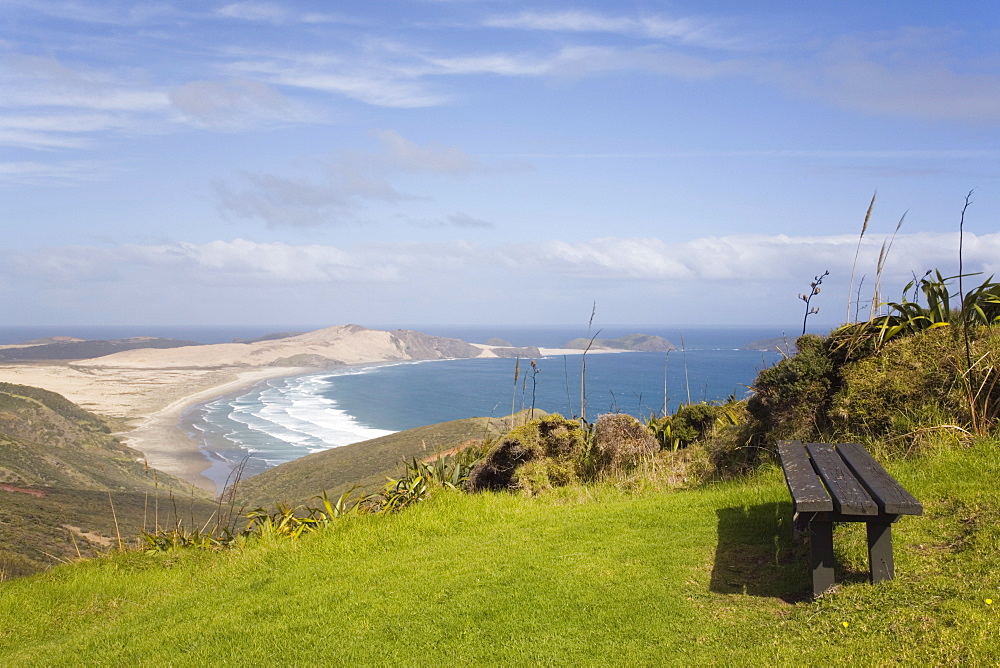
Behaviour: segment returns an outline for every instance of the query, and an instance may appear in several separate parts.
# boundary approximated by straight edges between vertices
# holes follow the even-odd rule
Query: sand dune
[[[545,354],[582,354],[580,350],[503,349],[404,330],[391,332],[367,329],[356,325],[341,325],[278,340],[159,349],[136,349],[92,359],[67,362],[0,364],[0,381],[39,387],[57,392],[92,412],[128,422],[133,428],[120,434],[127,444],[143,453],[150,465],[214,492],[215,484],[201,474],[210,464],[195,442],[177,425],[184,410],[194,405],[245,388],[271,378],[303,374],[323,368],[401,360],[463,358]]]
[[[489,347],[469,344],[459,340],[431,336],[406,330],[391,332],[367,329],[356,325],[341,325],[282,339],[245,344],[239,343],[194,346],[165,349],[137,349],[73,363],[80,368],[172,368],[306,366],[324,367],[399,360],[486,357],[496,356]]]
[[[496,356],[489,347],[407,331],[385,332],[352,325],[342,325],[279,340],[242,344],[221,344],[162,349],[130,350],[98,358],[62,363],[24,363],[0,365],[0,381],[28,385],[51,390],[98,414],[128,421],[135,428],[122,434],[127,444],[143,453],[150,465],[214,492],[215,484],[201,474],[210,464],[198,447],[178,426],[179,417],[186,408],[271,378],[308,373],[320,368],[399,360],[486,357]]]

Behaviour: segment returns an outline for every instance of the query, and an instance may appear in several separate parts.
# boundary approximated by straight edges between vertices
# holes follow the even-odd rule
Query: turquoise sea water
[[[237,464],[246,459],[246,476],[305,455],[426,424],[474,416],[500,416],[530,405],[571,416],[581,414],[581,355],[538,358],[538,374],[531,374],[530,360],[522,360],[516,385],[514,359],[453,360],[356,367],[268,381],[253,388],[194,407],[185,414],[181,425],[198,441],[213,464],[206,474],[221,486]],[[730,395],[743,396],[759,370],[776,362],[779,353],[741,350],[749,341],[785,335],[794,340],[796,326],[750,327],[623,327],[594,328],[589,334],[609,339],[638,332],[663,336],[684,349],[665,353],[590,354],[586,356],[586,415],[592,420],[602,413],[619,411],[646,418],[652,413],[673,412],[682,401],[721,401]],[[161,336],[207,343],[227,342],[282,331],[311,331],[318,325],[247,327],[164,326],[0,327],[0,343],[14,343],[57,335],[110,340],[132,336]],[[586,328],[521,327],[440,327],[374,324],[375,329],[405,328],[478,343],[497,336],[514,345],[556,348],[573,338],[589,336]]]
[[[529,360],[521,360],[515,385],[515,359],[452,360],[364,366],[268,381],[237,395],[219,398],[188,411],[182,425],[200,442],[214,464],[206,474],[221,486],[235,465],[246,459],[245,477],[308,454],[427,424],[475,416],[499,416],[531,406],[572,416],[581,414],[581,355],[559,355],[535,359],[538,371],[533,374]],[[697,329],[678,335],[667,329],[643,329],[644,333],[665,335],[678,345],[683,335],[685,350],[667,353],[608,353],[586,355],[586,414],[590,420],[605,412],[626,412],[645,419],[652,413],[673,412],[680,403],[723,400],[730,395],[744,396],[758,371],[776,362],[779,353],[740,350],[743,345],[756,339],[783,334],[765,329]],[[521,330],[480,332],[470,328],[422,329],[426,332],[480,342],[497,335],[516,345],[556,346],[582,333],[574,330]],[[622,336],[613,330],[600,336]]]

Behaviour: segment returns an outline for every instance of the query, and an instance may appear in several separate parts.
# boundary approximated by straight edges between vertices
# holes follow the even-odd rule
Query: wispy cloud
[[[299,23],[310,24],[316,24],[334,22],[340,20],[331,15],[317,12],[308,12],[300,11],[288,5],[269,2],[247,1],[230,3],[216,10],[215,15],[223,18],[266,23],[276,25],[287,25]]]
[[[305,227],[355,222],[354,215],[366,204],[376,202],[398,202],[418,199],[422,197],[398,191],[388,179],[392,174],[401,172],[451,176],[464,176],[486,169],[474,159],[456,148],[431,145],[418,145],[391,131],[376,133],[382,144],[382,150],[375,152],[342,152],[329,161],[320,174],[297,177],[279,176],[275,174],[243,172],[234,184],[229,181],[217,181],[214,186],[222,210],[232,217],[261,220],[271,227]],[[458,218],[468,225],[472,219]]]
[[[34,149],[79,148],[88,145],[94,137],[106,132],[140,132],[159,122],[171,112],[167,93],[140,81],[87,67],[72,67],[52,57],[9,55],[0,59],[0,110],[6,110],[0,116],[0,143]]]
[[[256,126],[263,122],[276,122],[285,124],[317,119],[317,114],[309,111],[305,106],[282,95],[266,84],[248,79],[230,79],[221,81],[203,80],[190,82],[170,91],[169,97],[171,102],[191,124],[201,127],[236,130]]]
[[[737,38],[721,35],[716,26],[716,22],[694,17],[671,18],[659,15],[628,16],[624,15],[612,15],[584,10],[556,11],[558,12],[528,11],[513,14],[489,16],[482,22],[486,27],[558,32],[585,33],[607,33],[715,47],[730,46],[737,43]]]
[[[175,16],[181,13],[179,9],[167,2],[145,2],[126,5],[118,3],[98,2],[88,2],[84,0],[53,0],[45,2],[36,2],[32,0],[5,0],[5,5],[16,6],[54,18],[85,24],[121,26],[135,26],[149,23],[155,20]]]
[[[400,62],[398,53],[379,48],[371,48],[360,52],[336,53],[318,51],[249,53],[238,49],[220,69],[232,77],[251,78],[274,85],[336,94],[371,105],[393,108],[415,108],[437,106],[448,103],[451,99],[450,95],[436,91],[434,86],[422,80],[424,72],[414,71],[412,62]]]
[[[962,34],[952,29],[909,27],[894,31],[836,36],[798,60],[762,62],[758,72],[759,79],[790,91],[829,101],[842,107],[887,116],[965,122],[996,125],[1000,122],[1000,76],[989,59],[981,60],[978,68],[974,58],[957,63],[948,48],[964,38]]]
[[[20,162],[0,162],[0,184],[27,184],[36,185],[40,184],[96,180],[106,173],[106,167],[94,161],[45,162],[22,161]]]
[[[432,229],[451,228],[469,230],[491,230],[496,229],[496,225],[488,221],[476,218],[468,214],[461,212],[457,212],[442,219],[413,221],[416,226]]]
[[[0,89],[3,93],[3,105],[7,107],[59,107],[121,112],[138,112],[159,110],[169,106],[165,92],[136,79],[130,80],[118,74],[85,66],[70,66],[55,58],[44,56],[8,55],[1,59]]]

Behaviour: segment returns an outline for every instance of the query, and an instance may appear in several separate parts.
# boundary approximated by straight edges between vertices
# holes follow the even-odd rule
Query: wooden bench
[[[922,505],[912,496],[859,444],[836,444],[811,443],[804,445],[798,441],[778,442],[778,452],[792,499],[794,518],[793,522],[796,532],[808,529],[813,579],[813,596],[818,596],[834,585],[833,523],[838,522],[866,522],[871,583],[894,578],[891,525],[903,515],[922,515]]]

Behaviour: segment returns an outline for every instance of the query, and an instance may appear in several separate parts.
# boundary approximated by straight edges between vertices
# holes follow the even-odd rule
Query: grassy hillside
[[[462,461],[439,466],[450,487],[435,485],[431,467],[414,467],[391,489],[348,508],[327,506],[296,519],[284,512],[257,518],[256,531],[223,538],[204,549],[117,553],[0,585],[0,665],[62,664],[79,662],[196,665],[211,663],[287,664],[406,663],[717,665],[926,664],[993,665],[1000,663],[1000,571],[995,565],[1000,534],[1000,373],[1000,311],[1000,284],[980,286],[982,323],[946,308],[891,305],[898,313],[840,328],[829,337],[802,336],[797,354],[760,373],[751,400],[716,406],[695,404],[650,421],[651,430],[624,416],[602,416],[592,429],[556,416],[525,425],[497,440],[467,474],[470,484],[486,472],[515,493],[461,493]],[[791,536],[791,507],[782,477],[770,454],[778,438],[864,441],[924,506],[924,516],[904,518],[893,528],[897,579],[869,586],[865,531],[859,523],[836,527],[837,586],[812,602],[807,548]],[[262,503],[303,500],[326,488],[335,494],[359,479],[375,485],[405,457],[437,454],[486,431],[483,421],[449,423],[312,456],[246,481],[243,494]],[[97,439],[100,431],[67,414],[56,420],[37,407],[45,401],[13,392],[7,403],[27,413],[56,442],[75,427]],[[929,304],[948,291],[945,278],[922,283]],[[638,460],[623,457],[643,443],[651,447]],[[294,540],[284,536],[317,527]]]
[[[273,538],[226,553],[198,551],[118,555],[0,584],[0,658],[5,665],[134,663],[139,665],[413,663],[714,665],[921,664],[991,665],[1000,661],[1000,572],[995,566],[995,546],[1000,538],[1000,508],[994,483],[1000,472],[1000,442],[986,439],[967,449],[938,449],[889,468],[925,505],[925,516],[903,518],[895,528],[897,579],[875,586],[867,585],[863,527],[838,527],[835,541],[843,585],[817,602],[804,602],[810,585],[804,549],[790,540],[790,506],[780,471],[771,466],[746,479],[684,491],[628,494],[609,484],[569,488],[542,497],[438,492],[431,500],[397,515],[352,517],[297,541]]]
[[[171,525],[178,519],[205,521],[215,510],[215,504],[176,478],[146,468],[141,454],[112,437],[102,419],[84,410],[59,395],[37,388],[0,382],[0,580],[30,573],[79,555],[94,555],[120,533],[127,538],[135,537],[145,527],[154,528],[156,519]]]
[[[455,448],[470,440],[492,438],[511,427],[511,418],[469,418],[420,427],[373,439],[312,454],[274,468],[240,482],[237,495],[241,503],[253,506],[267,505],[276,502],[297,503],[305,501],[325,491],[336,497],[356,485],[360,491],[373,491],[382,487],[388,477],[399,477],[403,461],[413,458],[424,459]],[[514,422],[524,421],[525,417],[523,413],[514,415]],[[535,416],[545,415],[544,411],[535,409]]]
[[[0,482],[13,484],[88,489],[140,490],[153,487],[152,477],[146,475],[141,453],[126,446],[109,434],[110,430],[102,419],[80,408],[60,395],[42,389],[0,382]],[[163,484],[179,487],[178,481],[164,476]]]

